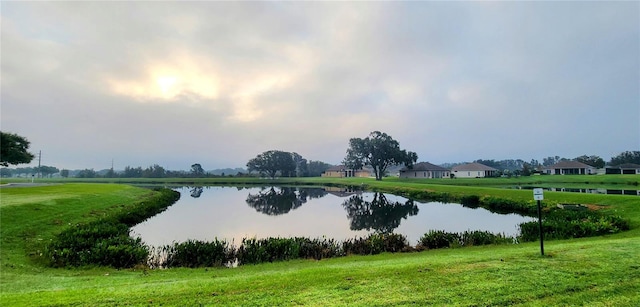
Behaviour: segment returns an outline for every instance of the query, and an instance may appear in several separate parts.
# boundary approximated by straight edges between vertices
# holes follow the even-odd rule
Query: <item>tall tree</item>
[[[576,157],[575,160],[582,163],[598,168],[603,168],[605,165],[605,161],[600,157],[596,155],[586,156],[588,155],[581,155],[583,156]]]
[[[85,169],[80,171],[76,174],[76,178],[95,178],[97,177],[97,173],[92,169]]]
[[[203,177],[204,175],[204,170],[201,165],[202,164],[196,163],[192,165],[191,166],[191,175],[195,177]]]
[[[313,177],[318,177],[322,175],[325,171],[331,167],[331,164],[326,163],[321,161],[310,161],[309,160],[307,170],[308,168],[308,176]]]
[[[59,172],[59,169],[55,167],[51,166],[44,166],[44,165],[40,167],[39,171],[42,175],[43,176],[48,177],[52,177],[50,176]]]
[[[544,158],[543,161],[543,166],[550,166],[555,164],[561,161],[563,161],[567,160],[566,158],[562,158],[558,156],[552,157],[551,155],[550,157]]]
[[[639,164],[640,164],[640,151],[626,151],[621,153],[616,156],[611,158],[609,165],[614,166],[615,166],[628,163]]]
[[[28,152],[30,142],[25,138],[16,134],[1,132],[0,130],[0,165],[5,166],[5,167],[11,164],[14,165],[26,163],[30,163],[33,159],[34,155]]]
[[[278,172],[283,176],[289,176],[295,172],[296,166],[291,153],[277,150],[269,150],[258,155],[254,158],[248,161],[247,166],[249,172],[256,171],[263,175],[267,175],[271,178],[275,178]]]
[[[379,233],[391,233],[399,226],[402,219],[406,219],[409,216],[414,216],[419,212],[419,208],[415,205],[413,200],[407,200],[405,203],[388,201],[383,193],[375,193],[372,201],[365,201],[361,195],[355,195],[344,201],[342,205],[347,212],[347,216],[350,221],[350,229],[355,230],[360,230],[364,229],[368,230],[373,229]]]
[[[296,167],[295,169],[295,173],[296,177],[304,177],[308,176],[308,173],[307,160],[305,159],[300,155],[294,152],[291,155]]]
[[[412,166],[417,160],[417,153],[400,149],[399,143],[390,136],[385,133],[377,131],[372,131],[369,136],[363,139],[359,138],[354,138],[350,139],[346,157],[343,162],[348,167],[354,169],[362,169],[363,166],[367,165],[373,168],[376,180],[381,180],[389,166],[403,164],[406,166]]]
[[[150,166],[142,172],[142,177],[149,178],[162,178],[166,176],[166,170],[161,166],[157,164],[152,165],[154,166]]]

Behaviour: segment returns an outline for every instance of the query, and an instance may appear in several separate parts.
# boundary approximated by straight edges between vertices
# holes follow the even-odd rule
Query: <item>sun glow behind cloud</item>
[[[204,99],[217,99],[219,96],[220,83],[214,73],[197,67],[198,66],[190,64],[187,60],[188,64],[182,63],[171,65],[150,65],[140,77],[130,79],[126,78],[111,77],[106,79],[111,91],[119,95],[128,96],[140,102],[173,102],[178,96],[185,95],[194,95]]]

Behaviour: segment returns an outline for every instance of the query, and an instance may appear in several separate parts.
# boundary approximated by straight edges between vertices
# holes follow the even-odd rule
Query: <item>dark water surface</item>
[[[132,235],[141,237],[144,242],[155,247],[189,239],[210,241],[216,238],[241,243],[242,238],[290,237],[327,238],[341,240],[367,235],[374,232],[393,232],[405,235],[411,245],[415,245],[420,237],[430,230],[444,230],[450,232],[462,232],[466,230],[482,230],[509,235],[518,235],[518,224],[533,219],[513,214],[497,214],[481,208],[473,209],[456,204],[431,203],[421,203],[390,194],[350,191],[334,188],[298,188],[272,187],[258,188],[218,187],[188,188],[176,188],[182,195],[179,201],[164,212],[132,228]]]
[[[574,188],[552,187],[542,188],[547,191],[561,192],[582,193],[596,194],[613,195],[629,195],[640,196],[640,190],[630,187],[625,188],[627,189],[618,189],[596,188]],[[511,188],[518,189],[531,190],[538,187],[532,186],[516,186]]]

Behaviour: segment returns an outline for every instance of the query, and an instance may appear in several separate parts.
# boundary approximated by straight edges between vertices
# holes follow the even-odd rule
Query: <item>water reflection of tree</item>
[[[307,202],[307,199],[318,198],[325,196],[327,194],[324,190],[316,188],[304,188],[282,187],[277,189],[273,187],[264,189],[256,194],[250,194],[247,196],[246,203],[257,211],[269,215],[278,215],[285,214],[299,207],[303,204]]]
[[[203,192],[203,187],[193,187],[192,189],[191,187],[190,193],[191,197],[195,198],[199,198]]]
[[[401,219],[416,215],[419,209],[412,200],[408,200],[403,204],[399,202],[389,202],[383,193],[375,193],[372,201],[366,201],[359,195],[355,195],[351,197],[342,204],[346,211],[351,222],[350,228],[353,230],[360,230],[364,229],[369,230],[373,229],[377,232],[382,233],[391,233],[400,225]]]

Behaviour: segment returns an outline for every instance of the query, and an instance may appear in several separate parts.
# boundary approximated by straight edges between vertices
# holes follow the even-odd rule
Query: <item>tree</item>
[[[67,169],[63,169],[60,171],[60,175],[65,178],[69,177],[69,170]]]
[[[126,166],[121,176],[124,178],[138,178],[142,177],[143,171],[142,167],[133,168],[129,166]]]
[[[98,175],[97,174],[93,169],[84,169],[77,173],[76,178],[94,178]]]
[[[289,176],[295,172],[296,166],[291,153],[277,150],[269,150],[258,155],[247,163],[248,172],[257,171],[262,175],[266,175],[274,180],[279,171],[282,176]]]
[[[406,219],[409,216],[414,216],[419,212],[419,208],[415,205],[413,200],[407,200],[404,204],[400,202],[389,202],[383,193],[375,193],[372,201],[365,201],[361,195],[355,195],[344,201],[342,205],[345,209],[350,222],[350,229],[355,230],[360,230],[364,229],[368,230],[373,229],[379,233],[391,233],[399,226],[402,219]]]
[[[0,177],[12,177],[13,175],[13,170],[8,168],[0,168]]]
[[[147,178],[161,178],[165,177],[166,173],[166,170],[161,166],[157,164],[153,164],[155,165],[149,167],[142,172],[142,177]]]
[[[621,153],[616,156],[611,158],[609,165],[614,166],[618,166],[618,165],[630,163],[635,164],[640,164],[640,151],[626,151]]]
[[[202,167],[199,163],[194,163],[196,164],[191,165],[191,172],[192,176],[197,177],[203,177],[204,175],[204,170]]]
[[[333,165],[324,162],[318,161],[309,161],[307,165],[308,175],[308,176],[313,177],[319,177],[328,169]]]
[[[52,177],[50,176],[59,172],[59,169],[55,167],[51,166],[44,166],[44,165],[40,167],[39,172],[43,175],[41,176],[48,177],[46,176]]]
[[[598,168],[603,168],[605,165],[605,161],[600,157],[596,155],[589,156],[585,155],[583,155],[576,158],[575,159],[576,161]]]
[[[343,162],[348,168],[357,169],[362,169],[363,166],[367,165],[372,167],[377,180],[381,180],[386,171],[389,166],[403,164],[408,167],[413,165],[417,160],[417,153],[400,149],[399,143],[390,136],[385,133],[377,131],[372,131],[369,136],[364,139],[358,138],[351,138],[349,142],[349,147],[347,150],[347,155]]]
[[[543,166],[550,166],[555,164],[561,161],[563,161],[567,160],[566,158],[562,158],[558,156],[553,157],[549,156],[551,157],[544,158],[543,161]]]
[[[522,171],[521,172],[523,176],[529,176],[533,173],[534,169],[535,168],[531,165],[533,164],[527,163],[525,162],[523,165]]]
[[[28,152],[30,142],[25,138],[16,134],[1,132],[0,130],[0,165],[5,166],[5,167],[11,164],[14,165],[20,164],[29,163],[34,159],[34,155]]]
[[[281,187],[278,192],[273,186],[269,189],[260,191],[258,194],[250,194],[247,196],[246,203],[257,211],[269,215],[280,215],[285,214],[293,210],[298,208],[307,201],[306,195],[300,193],[296,194],[296,188],[286,187]]]
[[[305,159],[300,155],[294,152],[292,153],[291,154],[292,158],[296,167],[295,169],[295,173],[296,177],[304,177],[308,176],[308,169],[307,160]]]

